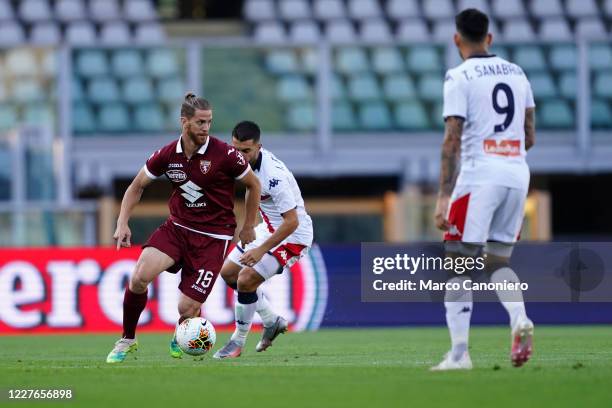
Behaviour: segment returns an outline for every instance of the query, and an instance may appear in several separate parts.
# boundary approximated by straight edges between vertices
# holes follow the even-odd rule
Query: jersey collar
[[[256,163],[252,167],[253,171],[259,171],[261,167],[262,160],[263,158],[262,151],[260,150]]]
[[[200,154],[202,154],[203,155],[206,151],[210,141],[211,136],[209,135],[205,144],[201,146],[199,150],[195,153]],[[179,154],[183,153],[181,142],[181,137],[180,135],[176,145],[176,153]]]
[[[496,55],[494,54],[475,54],[470,56],[466,59],[479,58],[489,58],[496,57]]]

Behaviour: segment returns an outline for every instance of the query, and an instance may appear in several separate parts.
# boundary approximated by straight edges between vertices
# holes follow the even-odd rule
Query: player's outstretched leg
[[[264,327],[261,340],[256,344],[256,351],[260,352],[264,351],[271,346],[275,338],[280,334],[285,333],[288,329],[288,323],[286,319],[273,313],[260,287],[257,291],[258,298],[256,310],[262,318]]]

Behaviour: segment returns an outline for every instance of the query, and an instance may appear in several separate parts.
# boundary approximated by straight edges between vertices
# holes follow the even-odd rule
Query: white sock
[[[454,291],[446,290],[445,297],[446,319],[451,339],[451,350],[452,358],[456,361],[460,359],[468,348],[469,332],[471,315],[473,307],[472,295],[471,291],[463,290],[462,283],[468,277],[457,277],[450,278],[449,283],[459,283],[461,289]]]
[[[508,313],[510,318],[510,325],[513,329],[516,323],[520,319],[526,318],[526,312],[521,289],[514,290],[498,290],[496,291],[500,301]],[[503,267],[496,270],[491,276],[490,281],[493,283],[502,283],[505,281],[515,283],[520,283],[520,280],[514,271],[509,267]]]
[[[256,292],[248,293],[242,292],[238,292],[238,298],[235,304],[235,315],[236,327],[235,331],[231,337],[232,340],[242,346],[244,345],[251,327],[254,314],[256,310],[257,302],[257,296]]]
[[[257,291],[258,300],[256,304],[256,311],[260,316],[265,327],[269,327],[274,324],[278,316],[271,308],[269,303],[265,297],[262,288],[258,286]]]

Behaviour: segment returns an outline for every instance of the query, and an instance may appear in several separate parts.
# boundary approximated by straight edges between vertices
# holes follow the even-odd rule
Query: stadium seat
[[[612,127],[612,111],[608,102],[599,99],[591,100],[591,116],[590,114],[591,125],[595,128],[608,128]]]
[[[275,50],[267,52],[265,59],[265,64],[267,71],[275,75],[293,73],[298,72],[298,62],[296,53],[292,50]]]
[[[393,74],[385,77],[383,81],[383,89],[386,100],[387,99],[394,102],[399,101],[411,100],[415,98],[416,94],[414,83],[410,77],[404,74]]]
[[[0,130],[6,130],[15,127],[17,120],[17,113],[15,107],[12,105],[4,104],[0,104]]]
[[[95,44],[97,41],[95,28],[90,22],[86,21],[78,21],[68,25],[65,32],[65,40],[70,44],[75,45],[79,45],[83,46]]]
[[[374,18],[378,18],[382,15],[380,7],[380,3],[376,0],[348,0],[348,13],[351,18],[358,20],[366,20]]]
[[[311,13],[310,6],[307,0],[285,0],[278,3],[279,11],[279,15],[283,20],[290,21],[303,20],[311,18]]]
[[[551,68],[557,70],[575,70],[577,66],[578,57],[576,47],[573,45],[555,45],[551,47],[550,56],[550,60]]]
[[[130,49],[120,49],[112,52],[111,58],[112,74],[120,78],[132,77],[143,74],[144,66],[142,56],[139,51]]]
[[[156,22],[150,22],[148,23],[142,23],[137,25],[135,31],[134,38],[134,42],[138,44],[153,45],[158,45],[166,40],[167,37],[162,25]]]
[[[274,3],[272,0],[245,0],[243,13],[247,20],[254,22],[258,22],[266,20],[272,20],[276,18]]]
[[[357,125],[357,120],[355,114],[351,105],[347,103],[334,103],[332,107],[332,127],[334,130],[343,131],[354,130]]]
[[[7,1],[1,1],[0,4],[0,19],[3,23],[7,21],[14,20],[15,17],[13,8],[11,2]]]
[[[529,81],[530,81],[533,93],[536,100],[541,99],[549,99],[557,97],[557,92],[555,84],[552,77],[548,73],[544,72],[540,72],[529,75]]]
[[[566,8],[567,14],[571,17],[577,19],[585,17],[597,16],[599,13],[595,0],[566,0]]]
[[[177,61],[178,57],[174,49],[165,49],[161,48],[159,49],[152,50],[147,53],[145,58],[146,60],[147,72],[155,78],[169,77],[179,75],[179,62]]]
[[[281,44],[286,41],[286,33],[284,28],[282,24],[276,21],[266,22],[268,21],[257,24],[255,28],[254,39],[259,42]]]
[[[534,40],[536,36],[532,26],[527,20],[523,19],[509,19],[504,22],[503,36],[504,40],[512,42],[522,42]]]
[[[514,62],[527,71],[538,71],[545,70],[547,66],[544,56],[542,48],[539,46],[520,46],[515,49],[513,55],[513,62]]]
[[[41,72],[40,70],[41,75],[45,78],[55,78],[57,74],[58,70],[58,54],[53,50],[49,49],[41,55],[42,60],[40,66]]]
[[[510,18],[520,18],[525,16],[525,11],[521,0],[492,0],[492,9],[494,16],[502,20]]]
[[[68,22],[85,19],[86,14],[85,11],[85,2],[82,0],[58,0],[55,4],[55,15],[58,20],[62,22]]]
[[[130,130],[130,118],[129,113],[125,105],[118,103],[113,103],[101,106],[98,117],[99,128],[101,131],[116,132],[124,132]]]
[[[420,79],[418,83],[418,91],[421,98],[426,101],[438,101],[442,100],[443,94],[443,82],[442,75],[430,74],[424,74]]]
[[[0,46],[7,47],[13,46],[21,44],[25,41],[25,33],[23,27],[18,23],[14,21],[3,21],[0,25]]]
[[[428,0],[422,2],[423,12],[424,16],[428,19],[449,19],[453,18],[456,14],[452,4],[451,0]]]
[[[5,65],[6,72],[12,76],[19,77],[35,77],[38,73],[38,67],[39,63],[36,60],[35,55],[29,48],[16,48],[6,52]]]
[[[363,101],[376,100],[381,98],[381,91],[378,82],[374,76],[370,74],[360,74],[349,79],[348,84],[348,92],[351,99],[355,101]]]
[[[286,102],[306,101],[312,98],[312,92],[307,80],[302,75],[288,75],[281,78],[280,79],[277,86],[277,96],[281,101]]]
[[[347,98],[347,92],[346,87],[342,78],[338,74],[333,74],[331,78],[331,83],[330,92],[332,100],[336,101],[343,100]]]
[[[184,82],[181,78],[177,77],[172,77],[159,80],[157,86],[157,94],[160,100],[166,103],[173,103],[180,102],[184,95]]]
[[[369,130],[388,130],[392,128],[392,117],[386,104],[382,102],[369,102],[359,106],[358,113],[360,127]]]
[[[574,128],[574,114],[568,102],[560,100],[553,100],[551,101],[546,101],[542,102],[536,112],[539,113],[539,117],[538,121],[542,128],[554,128],[558,129],[569,128]]]
[[[314,0],[313,10],[316,19],[324,21],[338,19],[344,19],[347,15],[345,6],[342,0]]]
[[[489,3],[485,0],[459,0],[457,4],[457,11],[459,12],[468,8],[475,8],[485,13],[490,16],[491,15],[490,10]]]
[[[100,50],[84,50],[76,53],[76,74],[89,78],[90,77],[106,75],[109,71],[107,57],[104,51]]]
[[[399,72],[404,70],[404,64],[401,52],[398,48],[392,47],[380,47],[374,49],[372,53],[372,67],[374,71],[379,74],[386,74]]]
[[[46,126],[53,128],[55,127],[55,117],[57,116],[54,111],[54,105],[46,103],[38,102],[40,103],[34,103],[24,106],[23,115],[23,122],[27,124],[33,125]]]
[[[578,20],[575,27],[575,33],[578,38],[583,37],[589,39],[600,39],[608,35],[605,27],[601,19],[597,17],[588,17]]]
[[[49,2],[46,0],[22,0],[19,4],[19,14],[22,20],[28,23],[31,23],[43,21],[47,21],[52,19],[52,13],[50,9]]]
[[[157,19],[157,13],[155,9],[154,5],[151,0],[132,0],[128,1],[124,1],[123,15],[128,21],[135,22],[139,22],[155,20]]]
[[[163,111],[159,105],[154,103],[145,103],[147,104],[138,105],[134,111],[134,126],[136,131],[149,132],[160,132],[164,130],[164,115]]]
[[[418,73],[438,71],[445,67],[436,48],[431,46],[415,46],[408,51],[407,58],[407,66],[409,71]]]
[[[596,74],[594,81],[593,94],[599,97],[610,99],[612,99],[612,71],[603,71]]]
[[[120,12],[119,5],[117,0],[90,0],[89,5],[89,14],[91,19],[97,22],[106,22],[120,19]]]
[[[132,104],[144,103],[149,102],[154,99],[154,94],[153,85],[150,79],[140,76],[139,77],[131,78],[124,81],[122,89],[122,101]]]
[[[74,103],[72,110],[72,128],[75,133],[90,133],[95,131],[96,127],[96,122],[94,114],[90,106],[84,103]]]
[[[34,102],[41,102],[45,100],[47,96],[41,84],[30,79],[21,79],[13,82],[12,85],[11,100],[18,103],[26,104]]]
[[[85,100],[85,95],[84,88],[82,82],[78,79],[79,78],[73,77],[71,84],[71,98],[73,102],[78,103],[76,102],[81,102]]]
[[[308,48],[303,50],[302,55],[300,60],[301,62],[301,67],[307,72],[313,74],[317,72],[318,66],[318,50],[313,48]]]
[[[288,127],[292,130],[305,131],[309,131],[314,129],[315,125],[315,112],[314,108],[312,104],[303,104],[292,105],[289,107],[287,117],[287,123]]]
[[[590,68],[595,70],[610,69],[612,66],[612,50],[610,44],[592,44],[589,49],[589,53],[588,64]]]
[[[396,35],[397,39],[403,42],[424,42],[430,40],[430,35],[426,25],[423,20],[419,19],[411,19],[409,20],[404,20],[400,22],[397,28]]]
[[[347,48],[343,48],[339,49],[336,55],[336,60],[335,64],[338,71],[344,74],[353,74],[368,71],[369,67],[368,58],[364,49],[355,47],[351,47]]]
[[[30,42],[37,45],[55,45],[60,43],[62,38],[59,26],[53,22],[44,22],[35,24],[31,29],[30,36]]]
[[[118,84],[113,78],[107,77],[102,77],[100,78],[96,78],[91,80],[88,86],[87,93],[89,100],[94,103],[106,103],[120,101],[120,94]]]
[[[327,23],[325,35],[328,40],[334,44],[353,43],[358,39],[356,34],[354,25],[348,20],[335,20]]]
[[[509,52],[507,48],[503,46],[495,45],[494,46],[490,48],[489,52],[497,56],[506,60],[510,61]]]
[[[113,21],[115,22],[110,22],[103,25],[100,32],[99,40],[102,44],[107,45],[123,45],[131,43],[131,33],[129,27],[126,23],[119,21]]]
[[[530,5],[531,13],[536,17],[542,19],[542,18],[559,17],[563,16],[563,9],[561,4],[561,0],[531,0],[528,4]]]
[[[448,42],[452,41],[453,37],[456,32],[456,27],[455,23],[453,19],[448,19],[446,20],[442,20],[436,21],[433,27],[432,34],[432,38],[437,41],[444,42]]]
[[[386,20],[380,19],[372,19],[364,21],[361,25],[360,38],[364,43],[383,43],[388,41],[392,39],[391,31],[388,24]]]
[[[321,34],[318,24],[313,20],[307,20],[303,21],[298,21],[292,24],[289,30],[289,36],[291,40],[301,43],[309,43],[314,44],[318,42],[321,38]]]
[[[387,0],[386,4],[386,8],[387,14],[391,19],[398,20],[411,19],[415,19],[419,17],[419,8],[416,0]]]
[[[401,129],[410,130],[423,130],[431,127],[426,111],[422,104],[418,102],[404,102],[396,105],[394,109],[394,120],[397,127]]]
[[[539,33],[538,34],[540,39],[550,41],[550,40],[561,41],[568,41],[573,39],[573,35],[568,22],[565,18],[561,17],[558,18],[554,17],[545,19],[540,23]]]
[[[565,98],[573,100],[576,99],[577,93],[577,77],[575,72],[566,72],[561,75],[559,81],[559,90],[561,95]]]

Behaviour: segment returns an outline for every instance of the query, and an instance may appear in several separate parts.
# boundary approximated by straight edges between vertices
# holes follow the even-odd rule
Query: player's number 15
[[[196,284],[201,284],[203,288],[207,288],[209,287],[214,275],[212,271],[206,271],[203,269],[198,270],[199,276],[196,282]]]

